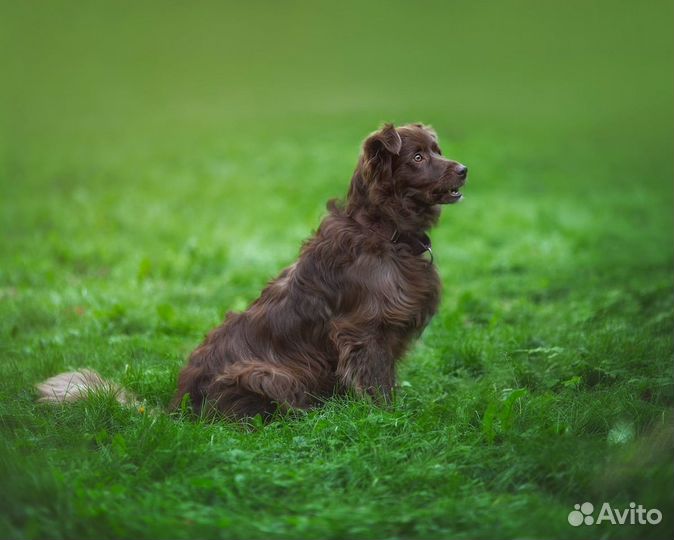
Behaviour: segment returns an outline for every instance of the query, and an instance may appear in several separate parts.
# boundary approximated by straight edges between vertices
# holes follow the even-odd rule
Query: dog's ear
[[[399,155],[402,146],[402,142],[401,138],[393,124],[387,123],[384,127],[367,138],[363,145],[363,171],[364,175],[367,179],[372,181],[383,178],[391,173],[392,156]]]
[[[375,153],[381,149],[383,149],[392,154],[397,155],[401,152],[402,142],[401,138],[393,124],[387,123],[378,131],[372,134],[364,143],[364,150],[366,155]]]

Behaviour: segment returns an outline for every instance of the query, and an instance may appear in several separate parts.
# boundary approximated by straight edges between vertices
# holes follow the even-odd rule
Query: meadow
[[[457,2],[196,4],[2,3],[1,56],[4,68],[0,110],[0,538],[671,538],[674,522],[672,442],[673,366],[672,5],[659,1],[642,4],[573,1],[562,4]],[[471,168],[462,203],[446,208],[431,236],[444,291],[440,311],[400,366],[395,403],[385,408],[354,398],[331,399],[320,409],[240,424],[193,419],[185,413],[166,413],[178,371],[205,333],[231,310],[245,309],[269,279],[296,258],[302,241],[319,225],[328,198],[344,197],[363,139],[385,121],[429,123],[437,130],[444,152]],[[123,407],[104,394],[67,407],[36,405],[33,384],[51,375],[79,367],[92,367],[144,399],[144,411]],[[632,502],[662,511],[659,525],[569,525],[568,513],[585,501],[625,509]]]

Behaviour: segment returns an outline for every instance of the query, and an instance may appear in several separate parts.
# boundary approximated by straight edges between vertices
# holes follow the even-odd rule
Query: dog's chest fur
[[[406,243],[394,243],[373,233],[365,234],[359,228],[345,227],[343,223],[327,219],[313,238],[305,245],[299,260],[269,286],[283,296],[288,295],[294,297],[291,305],[301,298],[303,303],[312,305],[311,315],[316,326],[324,325],[326,330],[335,323],[347,319],[367,330],[391,332],[404,339],[414,337],[424,328],[437,309],[440,293],[440,283],[436,269],[422,249]]]

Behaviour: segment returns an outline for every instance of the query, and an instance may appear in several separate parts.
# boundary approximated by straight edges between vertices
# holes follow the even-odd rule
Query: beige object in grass
[[[70,402],[85,398],[90,394],[96,392],[110,392],[120,404],[131,405],[135,404],[136,399],[118,385],[105,380],[95,371],[86,369],[76,371],[66,372],[54,376],[35,386],[40,396],[37,402],[55,404]]]

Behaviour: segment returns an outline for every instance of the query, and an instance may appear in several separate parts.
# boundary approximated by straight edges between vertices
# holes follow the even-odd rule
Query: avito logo
[[[607,502],[603,503],[596,518],[594,516],[594,505],[588,501],[583,503],[574,505],[574,509],[568,514],[568,523],[573,526],[600,524],[605,522],[609,522],[613,525],[634,525],[638,524],[643,525],[647,524],[656,525],[660,523],[662,519],[662,514],[660,510],[656,509],[646,509],[642,505],[631,502],[628,508],[622,509],[614,508]]]

